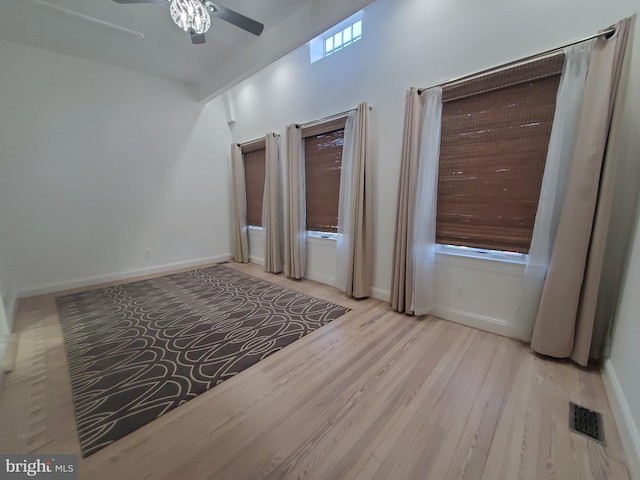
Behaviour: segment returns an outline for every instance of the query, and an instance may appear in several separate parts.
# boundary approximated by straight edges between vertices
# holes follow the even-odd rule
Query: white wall
[[[187,85],[14,43],[0,40],[0,248],[1,282],[10,297],[27,295],[222,258],[229,254],[227,166],[230,137],[222,102],[217,100],[205,106],[194,101]]]
[[[640,207],[638,211],[639,217],[636,221],[632,247],[625,277],[623,281],[621,298],[618,307],[614,326],[610,357],[605,364],[605,382],[613,411],[619,428],[631,470],[635,474],[634,479],[640,479],[640,380],[638,372],[640,361],[640,297],[638,293],[640,289]]]
[[[264,233],[262,229],[253,228],[249,228],[248,233],[248,237],[250,253],[250,262],[255,263],[259,265],[264,265],[264,254],[265,248]]]
[[[388,298],[391,281],[391,264],[405,92],[409,86],[429,87],[442,81],[558,46],[591,34],[640,9],[636,0],[616,0],[604,3],[597,0],[521,2],[460,0],[456,2],[444,0],[379,0],[365,10],[364,38],[341,52],[309,65],[308,47],[301,48],[229,91],[238,118],[233,130],[233,141],[240,142],[253,139],[271,130],[283,134],[282,159],[285,152],[284,125],[311,120],[352,108],[365,99],[374,107],[372,114],[374,206],[374,297]],[[522,283],[523,267],[482,260],[454,259],[440,255],[437,266],[436,313],[440,316],[518,338],[529,339],[531,324],[518,316]],[[314,239],[308,246],[308,277],[318,279],[332,276],[329,266],[335,265],[335,249],[328,240],[321,245]],[[640,63],[637,47],[630,100],[637,103]],[[626,178],[633,182],[639,177],[632,167]],[[632,135],[627,141],[635,145],[629,151],[639,151],[638,143]],[[640,115],[635,111],[632,125],[640,125]],[[637,46],[640,34],[635,34]]]
[[[307,41],[325,31],[336,23],[369,4],[373,0],[309,0],[293,2],[289,0],[290,5],[282,1],[275,7],[287,9],[288,16],[275,25],[265,22],[266,27],[261,36],[240,50],[236,44],[233,55],[228,55],[222,67],[216,62],[210,62],[200,73],[196,95],[198,99],[208,99],[213,98],[225,92],[240,81],[246,79]]]

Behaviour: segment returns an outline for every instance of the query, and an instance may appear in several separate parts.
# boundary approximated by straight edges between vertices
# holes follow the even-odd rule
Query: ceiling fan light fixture
[[[209,13],[204,5],[198,0],[171,0],[170,9],[170,15],[175,24],[182,29],[192,35],[203,34],[209,30],[211,22]]]

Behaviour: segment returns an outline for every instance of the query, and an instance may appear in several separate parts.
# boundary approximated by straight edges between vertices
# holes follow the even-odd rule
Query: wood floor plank
[[[349,436],[358,429],[356,427],[368,419],[370,414],[380,408],[380,403],[384,402],[383,390],[393,390],[392,382],[396,386],[404,380],[404,373],[416,367],[418,358],[398,353],[410,347],[424,336],[429,337],[434,342],[442,336],[443,330],[439,325],[430,324],[424,327],[416,324],[408,335],[400,343],[405,345],[397,351],[388,351],[386,355],[359,376],[367,381],[361,384],[353,383],[354,388],[341,388],[343,393],[336,392],[317,404],[319,408],[318,416],[322,424],[311,435],[308,440],[286,457],[272,474],[274,478],[280,478],[286,475],[295,476],[303,475],[307,471],[317,471],[323,468],[319,464],[321,459],[327,458],[332,449],[341,449],[340,444],[352,445],[358,440]]]
[[[352,311],[91,456],[79,461],[80,479],[255,479],[259,478],[354,479],[504,479],[629,479],[629,474],[599,372],[536,356],[522,343],[434,318],[416,318],[392,312],[388,305],[376,300],[351,300],[333,288],[308,281],[296,281],[266,273],[257,266],[231,263],[229,267],[353,309]],[[21,300],[18,311],[14,369],[5,378],[0,403],[0,450],[9,453],[80,453],[65,352],[53,294]],[[567,430],[569,400],[602,412],[607,443],[604,447]]]
[[[435,368],[427,372],[426,379],[421,388],[407,405],[395,407],[387,429],[382,431],[375,437],[368,436],[367,446],[363,450],[359,461],[351,462],[351,468],[345,478],[350,478],[359,476],[360,465],[365,464],[372,474],[367,478],[384,478],[390,476],[398,464],[400,457],[406,453],[406,447],[408,443],[412,442],[423,419],[430,416],[424,412],[430,412],[430,406],[434,405],[441,396],[436,393],[447,387],[448,374],[456,368],[478,333],[477,331],[461,331],[454,343],[441,358]],[[368,459],[375,459],[371,463]]]
[[[522,439],[524,435],[525,416],[523,413],[527,408],[531,385],[530,380],[534,366],[533,357],[529,355],[524,355],[519,365],[515,378],[515,382],[511,390],[502,414],[496,427],[483,473],[483,480],[491,480],[500,479],[505,480],[517,478],[522,448]]]
[[[398,372],[390,371],[386,378],[373,389],[373,402],[362,409],[359,402],[351,405],[350,419],[357,415],[357,420],[349,423],[335,444],[334,452],[340,452],[339,458],[333,458],[329,455],[319,466],[319,471],[326,471],[326,478],[345,478],[351,467],[352,462],[365,456],[369,445],[372,438],[379,438],[394,423],[394,414],[398,411],[404,412],[410,405],[418,400],[425,388],[426,380],[433,374],[434,358],[441,358],[455,340],[455,336],[445,330],[433,343],[433,348],[426,347],[431,343],[423,343],[426,348],[420,348],[412,355],[416,363]]]

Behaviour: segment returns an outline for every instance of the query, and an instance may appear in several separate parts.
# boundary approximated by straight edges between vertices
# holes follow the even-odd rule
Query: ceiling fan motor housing
[[[198,0],[171,0],[170,9],[170,14],[174,22],[178,26],[191,35],[203,34],[209,30],[211,22],[210,16],[205,5]]]

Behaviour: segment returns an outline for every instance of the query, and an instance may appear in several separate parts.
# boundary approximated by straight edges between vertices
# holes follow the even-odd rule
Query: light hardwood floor
[[[435,318],[418,319],[390,311],[389,306],[376,300],[352,301],[332,288],[309,281],[296,282],[264,273],[255,265],[228,264],[235,269],[350,307],[353,311],[296,342],[249,369],[80,462],[80,479],[229,479],[286,478],[332,479],[559,479],[629,479],[618,436],[599,372],[577,369],[573,364],[542,359],[518,342]],[[80,454],[65,355],[53,294],[21,301],[16,328],[20,335],[14,372],[7,375],[0,402],[0,453]],[[568,404],[570,400],[603,413],[607,447],[568,431]]]

